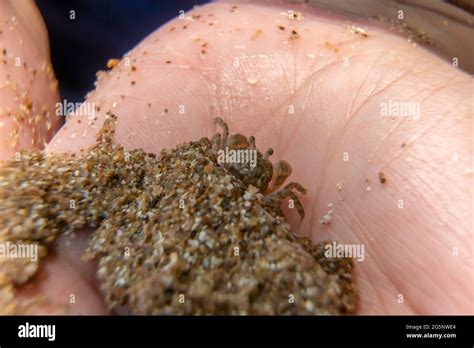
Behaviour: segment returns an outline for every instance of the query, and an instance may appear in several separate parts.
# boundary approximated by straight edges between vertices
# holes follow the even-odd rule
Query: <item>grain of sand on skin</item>
[[[39,151],[22,152],[21,161],[9,162],[0,172],[1,181],[0,240],[18,243],[37,243],[43,257],[57,236],[85,226],[97,227],[91,238],[84,259],[98,261],[97,277],[107,303],[111,309],[123,308],[132,314],[342,314],[355,312],[358,296],[351,276],[352,264],[350,260],[324,257],[324,242],[314,246],[307,239],[297,240],[279,209],[266,207],[262,202],[262,195],[244,184],[218,164],[216,154],[207,138],[181,145],[171,150],[163,150],[158,156],[138,150],[127,152],[112,141],[116,118],[110,114],[98,136],[96,145],[80,156],[64,154],[47,155]],[[39,263],[21,259],[2,259],[0,266],[0,302],[3,314],[23,313],[25,309],[15,302],[15,287],[28,281],[36,273]]]

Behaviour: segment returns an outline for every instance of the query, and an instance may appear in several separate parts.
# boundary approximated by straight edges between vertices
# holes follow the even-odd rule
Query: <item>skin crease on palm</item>
[[[448,314],[473,313],[472,154],[472,79],[426,50],[412,45],[403,38],[367,23],[369,36],[365,38],[346,29],[347,20],[329,16],[306,5],[293,5],[292,10],[303,12],[304,20],[290,20],[281,14],[288,6],[275,4],[223,2],[208,4],[187,13],[201,18],[172,20],[145,39],[128,54],[130,66],[124,60],[100,80],[86,101],[101,106],[94,126],[85,119],[71,117],[46,148],[48,152],[78,151],[92,145],[108,109],[119,117],[115,140],[129,149],[140,148],[155,153],[183,142],[214,134],[213,117],[220,116],[228,123],[231,131],[255,136],[259,150],[275,149],[272,161],[287,159],[294,169],[289,180],[299,182],[310,191],[302,199],[306,212],[306,219],[299,224],[295,209],[285,209],[298,235],[310,235],[313,241],[334,239],[344,243],[365,245],[365,260],[356,263],[355,277],[360,293],[359,314]],[[107,314],[94,278],[94,265],[83,263],[80,259],[89,231],[80,231],[75,238],[61,237],[55,250],[43,263],[40,272],[33,282],[20,289],[19,297],[26,302],[39,293],[47,299],[30,310],[35,313]],[[389,100],[420,103],[420,117],[381,116],[380,104]],[[330,224],[322,225],[318,222],[329,210],[330,202],[334,210]],[[386,173],[387,181],[382,185],[376,176],[379,171]],[[291,30],[296,30],[300,37],[288,43]],[[67,305],[71,294],[75,295],[76,303]],[[403,295],[404,303],[398,303],[399,295]]]

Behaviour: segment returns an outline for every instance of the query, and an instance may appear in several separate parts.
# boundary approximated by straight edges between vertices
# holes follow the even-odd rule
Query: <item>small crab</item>
[[[248,163],[236,162],[220,164],[240,180],[247,186],[251,185],[258,189],[264,196],[262,202],[267,206],[278,212],[282,200],[289,196],[293,200],[296,208],[301,218],[304,219],[305,214],[303,206],[300,200],[293,190],[306,194],[307,190],[300,184],[295,182],[291,182],[284,187],[279,189],[292,172],[291,166],[287,161],[282,160],[272,164],[269,158],[273,153],[273,149],[269,148],[264,155],[256,149],[255,137],[251,136],[247,137],[238,133],[230,135],[228,125],[221,118],[217,117],[214,121],[222,128],[223,133],[217,133],[212,137],[211,141],[213,149],[217,152],[228,150],[253,150],[256,154],[256,165],[252,166]]]

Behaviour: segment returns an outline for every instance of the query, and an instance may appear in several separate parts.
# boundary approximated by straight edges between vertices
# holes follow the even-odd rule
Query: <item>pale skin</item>
[[[329,17],[308,7],[292,6],[293,10],[303,12],[304,20],[292,21],[279,13],[288,10],[287,6],[232,3],[211,3],[188,13],[202,16],[194,19],[176,19],[166,24],[131,51],[129,67],[124,60],[102,79],[87,100],[101,106],[94,128],[85,119],[80,123],[73,117],[61,128],[47,147],[47,152],[78,151],[91,146],[108,109],[119,117],[115,139],[129,149],[140,147],[153,153],[204,136],[210,137],[217,131],[212,119],[218,116],[228,122],[231,132],[255,136],[257,148],[263,153],[273,147],[272,163],[286,159],[294,169],[288,181],[300,182],[309,192],[300,196],[307,215],[300,225],[297,210],[283,206],[297,234],[310,236],[314,242],[329,239],[365,245],[365,260],[356,263],[355,276],[360,292],[359,314],[465,314],[474,312],[473,286],[472,181],[472,78],[431,53],[408,43],[405,39],[370,24],[367,38],[345,29],[345,20]],[[76,239],[60,238],[55,252],[45,260],[40,277],[19,292],[24,301],[39,293],[45,295],[48,301],[30,309],[34,313],[107,314],[94,280],[94,265],[83,263],[80,258],[89,231],[81,231]],[[387,100],[420,103],[420,117],[382,115],[381,106]],[[319,220],[332,209],[331,222],[323,225]],[[382,184],[377,176],[382,170],[387,181]],[[68,304],[71,294],[75,295],[76,304]],[[293,29],[299,36],[288,41]],[[2,140],[10,135],[0,129]],[[34,26],[34,20],[21,25]],[[33,18],[40,15],[31,9]]]

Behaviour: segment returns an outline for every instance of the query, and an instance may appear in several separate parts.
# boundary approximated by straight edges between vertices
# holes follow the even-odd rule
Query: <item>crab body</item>
[[[226,161],[220,161],[222,166],[247,186],[251,185],[257,188],[259,192],[267,195],[263,201],[275,211],[280,211],[279,207],[281,202],[284,198],[289,197],[293,200],[301,218],[304,218],[304,209],[298,197],[293,191],[295,189],[299,192],[305,194],[307,190],[299,184],[294,182],[290,183],[281,190],[277,191],[284,183],[287,178],[291,175],[292,171],[291,165],[287,161],[282,160],[273,165],[269,158],[273,153],[273,149],[269,148],[263,155],[256,147],[255,138],[252,136],[247,137],[238,133],[230,135],[228,125],[220,118],[216,118],[215,121],[222,129],[223,133],[216,133],[212,138],[212,143],[213,149],[218,153],[227,152],[246,154],[243,158],[251,159],[253,156],[254,160]]]

